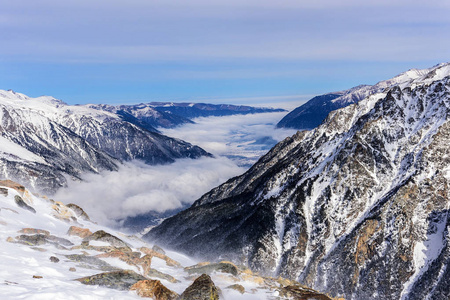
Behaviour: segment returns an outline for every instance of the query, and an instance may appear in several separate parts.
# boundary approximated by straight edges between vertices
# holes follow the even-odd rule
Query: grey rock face
[[[205,256],[209,259],[229,259],[245,264],[264,274],[285,276],[299,281],[318,290],[349,299],[445,299],[450,297],[450,290],[443,279],[448,267],[449,198],[450,138],[450,64],[435,67],[422,76],[392,87],[347,107],[330,113],[322,125],[314,130],[301,132],[281,142],[244,174],[232,179],[201,197],[192,207],[163,222],[146,236],[153,241],[195,255]]]

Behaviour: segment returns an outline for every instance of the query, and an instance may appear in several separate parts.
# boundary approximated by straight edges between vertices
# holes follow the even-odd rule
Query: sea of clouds
[[[117,172],[103,172],[99,174],[85,174],[82,181],[75,181],[69,182],[68,188],[59,190],[54,198],[67,203],[75,203],[83,207],[92,219],[104,225],[116,227],[121,225],[120,220],[145,214],[151,211],[161,213],[187,207],[208,191],[224,182],[230,178],[244,173],[252,163],[271,148],[275,142],[279,141],[293,134],[296,130],[275,129],[275,125],[287,112],[282,113],[270,113],[235,116],[200,118],[194,120],[197,124],[190,124],[172,129],[161,129],[164,134],[182,139],[202,147],[215,156],[196,159],[181,159],[171,164],[151,166],[139,161],[135,161],[123,163]],[[258,139],[263,141],[258,145]]]

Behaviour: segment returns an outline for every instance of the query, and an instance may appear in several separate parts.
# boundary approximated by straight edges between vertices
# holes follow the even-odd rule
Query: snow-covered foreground
[[[130,246],[133,252],[138,252],[141,247],[153,247],[136,237],[122,234],[76,216],[76,212],[61,203],[31,195],[28,191],[4,186],[0,183],[0,289],[1,299],[136,299],[140,298],[135,291],[121,291],[100,286],[84,285],[74,279],[105,272],[94,268],[88,268],[80,266],[80,262],[72,261],[65,256],[75,254],[92,257],[104,253],[95,250],[78,246],[83,240],[80,236],[68,235],[69,227],[75,226],[95,232],[99,230],[103,230],[119,238]],[[239,276],[235,276],[219,272],[212,272],[211,277],[214,282],[222,291],[224,299],[266,299],[278,293],[263,287],[255,280],[245,280]],[[187,273],[183,267],[195,265],[197,261],[178,253],[166,251],[167,256],[180,263],[182,267],[168,266],[162,258],[152,257],[151,268],[174,277],[178,282],[174,283],[164,279],[152,278],[160,280],[162,284],[176,293],[180,294],[192,283],[195,278]],[[37,233],[19,232],[25,228],[39,229],[49,231],[43,235],[53,236],[55,241],[62,238],[71,242],[74,246],[67,246],[66,240],[64,246],[58,242],[33,245],[20,239],[21,235],[31,236]],[[114,268],[132,270],[139,274],[143,274],[143,267],[129,265],[117,258],[110,257],[101,259]],[[241,285],[247,290],[244,294],[226,287],[236,283]],[[36,211],[36,213],[21,207],[17,204],[18,196]],[[109,246],[104,241],[91,241],[90,246],[94,247]],[[60,261],[55,263],[50,260],[52,256],[57,257]]]

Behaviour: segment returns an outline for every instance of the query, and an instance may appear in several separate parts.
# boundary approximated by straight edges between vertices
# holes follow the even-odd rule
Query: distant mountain
[[[191,124],[195,122],[183,116],[156,110],[156,107],[151,104],[123,105],[119,105],[117,106],[101,104],[95,105],[89,104],[88,107],[100,110],[109,111],[121,116],[124,120],[154,132],[158,132],[157,127],[171,128],[185,124]]]
[[[279,112],[286,111],[283,109],[267,108],[246,106],[240,105],[219,104],[193,103],[184,103],[162,102],[152,102],[148,104],[152,106],[159,112],[164,112],[184,117],[190,119],[200,117],[218,116],[239,115],[251,114],[256,113]]]
[[[143,127],[149,126],[146,129],[156,132],[158,127],[167,128],[171,128],[185,124],[194,123],[193,118],[202,117],[218,116],[243,115],[256,113],[279,112],[285,111],[284,109],[266,108],[237,105],[219,104],[193,103],[156,102],[155,102],[132,105],[120,105],[116,106],[100,104],[96,105],[91,104],[86,107],[115,113],[122,116],[127,121]]]
[[[342,296],[346,299],[450,299],[450,212],[450,64],[442,64],[429,69],[410,71],[413,76],[405,73],[396,77],[394,86],[386,80],[386,88],[344,108],[331,112],[323,123],[314,130],[300,132],[278,144],[243,175],[234,178],[205,194],[188,209],[164,221],[143,237],[190,254],[213,259],[227,259],[247,265],[253,270],[274,276],[285,276],[337,297]]]
[[[356,103],[370,95],[381,92],[387,88],[394,86],[394,85],[414,79],[424,75],[428,69],[423,70],[411,69],[392,78],[387,80],[381,81],[374,85],[363,85],[357,86],[348,90],[321,95],[313,98],[304,104],[298,107],[285,116],[277,125],[278,128],[290,128],[302,130],[309,130],[315,128],[320,125],[331,111]]]
[[[39,191],[51,194],[67,183],[67,176],[78,179],[84,171],[97,173],[103,170],[117,170],[120,161],[139,159],[149,164],[171,163],[178,158],[194,158],[211,155],[202,149],[189,143],[153,132],[135,122],[130,122],[124,115],[90,108],[86,106],[71,106],[51,97],[43,97],[33,98],[11,91],[0,91],[0,178],[19,180]]]

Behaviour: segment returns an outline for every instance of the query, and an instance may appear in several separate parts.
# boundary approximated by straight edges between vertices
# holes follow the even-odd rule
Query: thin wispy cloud
[[[103,102],[141,98],[145,101],[178,97],[245,97],[319,93],[348,88],[361,83],[371,84],[413,67],[422,68],[448,60],[450,21],[450,6],[447,1],[374,1],[327,1],[270,1],[266,0],[236,1],[184,1],[178,0],[156,1],[58,1],[54,0],[34,1],[30,0],[14,1],[3,0],[1,4],[0,17],[0,79],[6,86],[34,96],[49,94],[70,102]]]

